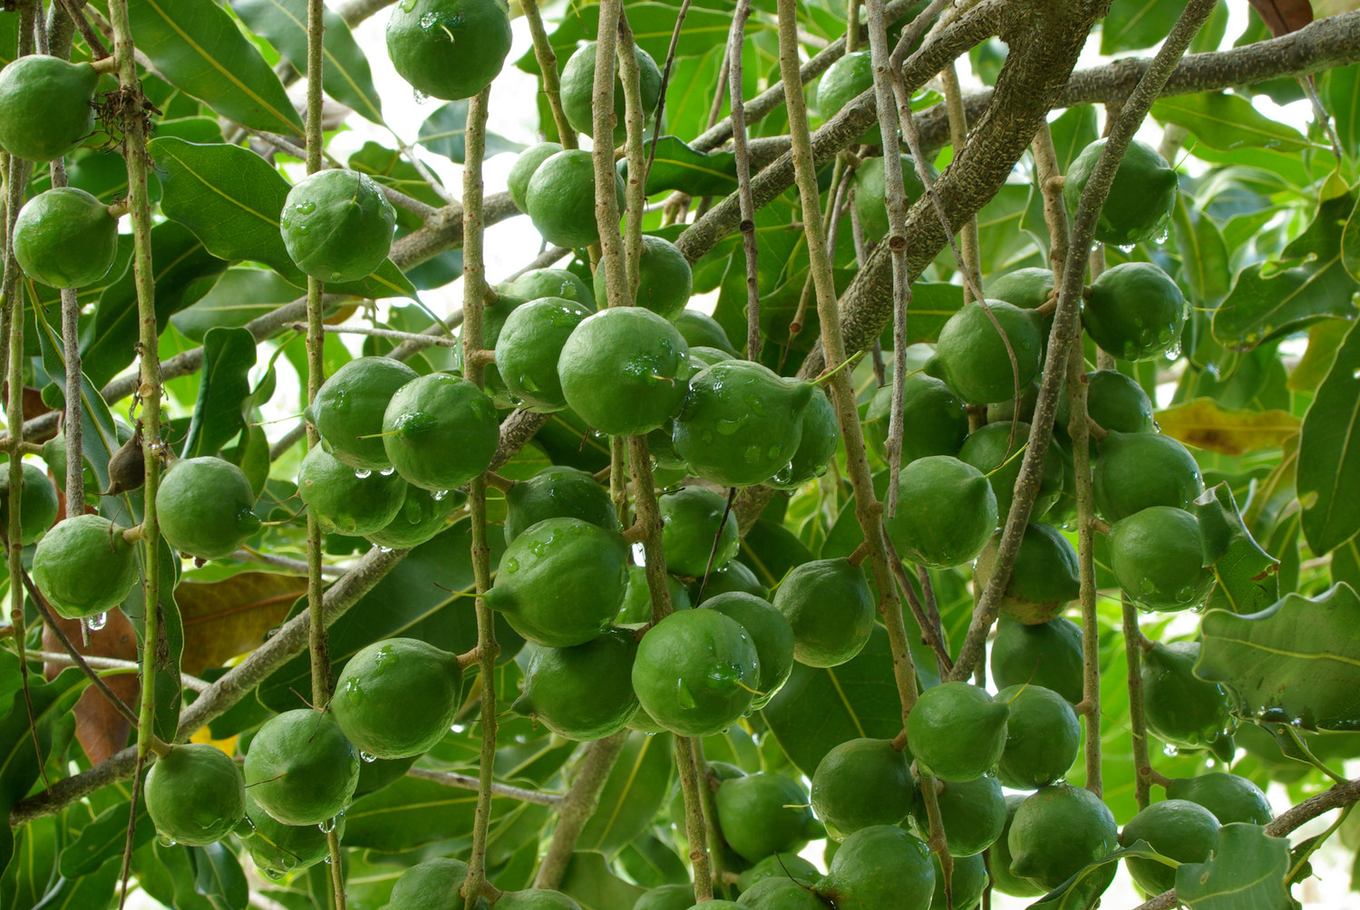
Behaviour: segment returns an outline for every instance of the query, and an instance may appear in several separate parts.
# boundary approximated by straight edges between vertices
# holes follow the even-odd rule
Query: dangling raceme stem
[[[3,288],[5,336],[3,346],[7,370],[8,397],[5,407],[6,423],[11,428],[21,428],[23,423],[24,310],[20,268],[14,254],[14,234],[17,215],[23,203],[31,168],[27,161],[8,154],[5,159],[5,232]],[[28,682],[23,587],[15,581],[22,575],[21,507],[22,487],[22,433],[10,433],[8,449],[8,520],[5,535],[10,586],[10,618],[20,669],[22,691],[36,760],[45,784],[47,777]],[[34,24],[41,15],[32,2],[21,7],[17,54],[26,55],[33,51]]]
[[[915,667],[908,642],[903,613],[893,581],[882,520],[882,505],[875,494],[851,379],[847,371],[840,369],[847,361],[830,258],[825,242],[805,99],[797,77],[799,66],[795,0],[778,0],[780,64],[792,141],[792,158],[800,199],[827,370],[829,392],[838,417],[847,454],[847,466],[854,492],[856,516],[868,549],[870,566],[879,598],[878,611],[888,633],[904,727],[918,696]],[[932,840],[946,874],[946,896],[952,864],[944,845],[941,826],[932,821]],[[939,812],[930,806],[934,801],[933,779],[924,774],[921,789],[932,819]]]
[[[317,711],[325,711],[331,698],[331,676],[324,608],[322,533],[317,516],[308,509],[307,524],[309,642],[312,706]],[[312,175],[323,169],[322,90],[324,0],[308,0],[307,13],[306,173]],[[324,380],[323,283],[318,278],[308,276],[306,301],[307,399],[309,403],[315,399]],[[336,910],[343,910],[346,904],[343,867],[338,825],[327,832],[328,857],[332,896]],[[310,450],[321,442],[314,423],[307,422],[307,446]]]
[[[1067,389],[1070,409],[1069,434],[1072,441],[1078,530],[1079,596],[1082,612],[1083,658],[1083,698],[1080,706],[1086,732],[1084,748],[1087,789],[1099,796],[1102,790],[1101,749],[1101,709],[1099,655],[1099,630],[1094,555],[1094,513],[1084,353],[1080,344],[1073,343],[1070,350]],[[1050,237],[1050,262],[1055,275],[1060,274],[1068,255],[1068,218],[1062,197],[1061,176],[1051,131],[1045,123],[1032,144],[1036,181],[1043,198],[1044,214]],[[1078,324],[1070,327],[1073,337],[1081,336]],[[1074,311],[1069,317],[1079,323],[1079,314]]]
[[[147,108],[136,69],[135,52],[127,0],[109,0],[109,17],[113,32],[123,115],[123,151],[128,177],[128,209],[133,231],[133,270],[139,326],[139,382],[136,394],[142,405],[140,423],[142,430],[144,470],[142,533],[141,539],[145,597],[142,644],[142,670],[137,747],[137,767],[144,765],[155,743],[155,677],[162,633],[160,621],[160,533],[155,501],[162,471],[161,460],[160,413],[162,381],[159,357],[151,235],[152,217],[148,187]],[[126,899],[130,849],[124,854],[122,898]],[[128,843],[131,847],[136,815],[134,810],[129,817]],[[141,777],[134,781],[133,805],[135,811]]]
[[[471,554],[477,598],[478,658],[481,692],[481,717],[482,741],[479,765],[479,786],[467,876],[462,890],[465,907],[471,910],[487,885],[486,860],[497,737],[495,661],[499,653],[493,616],[484,596],[490,585],[490,549],[487,537],[486,500],[487,481],[484,473],[469,482],[468,498],[471,532]],[[468,105],[465,146],[463,206],[464,226],[463,278],[464,290],[462,341],[466,378],[480,388],[484,387],[484,313],[485,297],[483,191],[483,167],[489,86],[471,99]]]

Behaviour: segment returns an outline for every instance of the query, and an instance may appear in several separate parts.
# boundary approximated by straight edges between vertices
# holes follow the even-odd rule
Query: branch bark
[[[597,807],[600,794],[614,766],[627,736],[626,730],[587,745],[576,769],[576,776],[565,798],[560,801],[554,833],[534,880],[534,887],[540,889],[555,889],[560,886],[576,844],[582,831]]]

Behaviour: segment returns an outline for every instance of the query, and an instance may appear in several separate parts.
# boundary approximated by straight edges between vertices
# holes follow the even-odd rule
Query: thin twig
[[[873,78],[881,145],[885,204],[889,228],[886,240],[892,263],[893,289],[893,352],[894,362],[887,447],[889,469],[886,514],[895,516],[898,504],[904,432],[904,400],[906,373],[907,321],[912,294],[907,264],[907,242],[906,229],[908,204],[902,172],[898,132],[902,124],[894,104],[894,83],[882,0],[865,0],[868,14],[870,51],[873,64]]]
[[[487,881],[486,860],[498,726],[496,714],[495,660],[499,653],[492,614],[484,596],[490,585],[490,549],[487,537],[486,479],[483,473],[469,483],[468,498],[471,526],[471,557],[475,578],[481,705],[482,745],[479,763],[479,787],[467,876],[462,891],[466,909],[472,910]],[[483,252],[483,170],[489,87],[475,96],[469,103],[466,125],[463,204],[464,218],[464,323],[462,335],[466,378],[480,388],[484,387],[484,365],[477,355],[484,347],[483,308],[486,297]]]
[[[750,13],[750,0],[737,0],[728,41],[729,88],[733,145],[741,215],[739,230],[742,236],[747,290],[747,333],[746,358],[753,361],[759,362],[761,346],[759,288],[757,261],[758,254],[755,223],[756,209],[751,190],[751,172],[743,91],[742,49],[746,23]]]
[[[551,114],[558,133],[558,140],[564,149],[573,149],[577,147],[577,134],[567,120],[562,107],[556,55],[543,23],[537,0],[522,0],[521,7],[527,21],[542,82],[543,92],[548,101]]]
[[[564,795],[518,787],[500,783],[493,783],[492,788],[493,795],[523,802],[547,806],[556,806],[562,804]],[[407,776],[431,781],[455,788],[473,791],[477,791],[480,786],[479,778],[471,775],[415,767],[407,770]]]
[[[1066,382],[1071,411],[1069,430],[1072,440],[1078,529],[1079,595],[1082,611],[1083,659],[1083,686],[1086,787],[1098,796],[1102,793],[1099,633],[1094,555],[1094,513],[1083,351],[1074,343],[1069,353],[1070,365]],[[1055,274],[1060,274],[1068,254],[1068,220],[1061,189],[1061,174],[1050,128],[1045,123],[1037,133],[1032,148],[1035,165],[1035,178],[1042,196],[1045,220],[1050,238],[1050,262]],[[1073,334],[1079,334],[1079,327],[1071,326]]]
[[[652,140],[649,145],[645,166],[642,170],[644,182],[650,171],[655,158],[657,144],[660,137],[666,99],[681,34],[692,0],[682,0],[672,31],[665,61],[662,68],[657,107],[653,119],[653,131]]]

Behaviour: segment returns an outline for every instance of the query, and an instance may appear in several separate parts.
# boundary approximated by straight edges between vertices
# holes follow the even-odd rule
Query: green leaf
[[[597,807],[578,839],[577,848],[611,855],[637,839],[652,826],[655,816],[671,791],[672,737],[666,734],[650,735],[634,732],[629,735],[601,792]]]
[[[69,668],[47,684],[30,675],[29,692],[32,703],[32,728],[22,692],[15,694],[0,721],[0,822],[0,872],[9,866],[15,837],[7,820],[14,805],[25,796],[39,779],[40,767],[35,748],[41,748],[45,762],[53,737],[53,725],[69,712],[87,684],[85,677],[76,668]],[[34,730],[38,741],[35,747]]]
[[[209,292],[193,304],[172,316],[171,323],[189,339],[202,343],[208,331],[214,327],[241,327],[258,317],[300,297],[305,293],[303,289],[289,282],[272,270],[256,268],[236,267],[227,270]]]
[[[245,328],[215,328],[208,331],[203,345],[204,355],[198,398],[184,443],[182,458],[213,455],[239,434],[246,424],[243,408],[251,396],[249,373],[256,363],[255,339]]]
[[[1180,0],[1115,0],[1101,25],[1101,40],[1100,53],[1106,55],[1151,47],[1164,39],[1176,21],[1184,6]]]
[[[1353,157],[1360,153],[1360,63],[1351,66],[1337,67],[1329,70],[1319,76],[1319,92],[1325,107],[1332,116],[1338,137],[1344,150]]]
[[[666,884],[684,884],[689,882],[689,874],[684,862],[678,855],[673,847],[654,836],[644,836],[623,847],[617,858],[618,866],[634,881],[644,887],[653,888]]]
[[[1193,510],[1198,518],[1206,565],[1211,565],[1216,578],[1216,584],[1209,600],[1209,607],[1226,609],[1239,614],[1254,613],[1277,601],[1279,594],[1279,561],[1261,548],[1243,522],[1231,490],[1227,483],[1219,483],[1210,488],[1193,503]]]
[[[1194,299],[1203,305],[1216,304],[1230,292],[1232,279],[1231,262],[1225,241],[1217,225],[1202,211],[1191,207],[1182,193],[1178,198],[1172,221],[1173,231],[1180,256],[1181,264],[1178,274]]]
[[[1078,105],[1070,108],[1053,121],[1051,128],[1060,171],[1065,172],[1070,164],[1086,146],[1099,137],[1098,119],[1094,105]]]
[[[660,67],[665,60],[676,20],[676,6],[672,3],[645,1],[629,3],[628,18],[638,46],[649,53]],[[676,51],[678,57],[690,57],[724,45],[731,27],[731,12],[696,5],[689,9]],[[548,37],[561,67],[582,40],[595,40],[598,30],[598,4],[572,4],[567,7],[560,24]],[[773,31],[773,23],[753,16],[748,24],[747,41],[752,42],[760,32]],[[515,63],[522,71],[537,73],[538,69],[535,53],[531,50]],[[703,88],[710,97],[714,88],[711,83]]]
[[[110,860],[121,856],[126,842],[130,802],[117,802],[97,815],[61,853],[60,866],[61,875],[67,878],[76,878],[93,873]],[[144,805],[139,805],[134,845],[138,847],[149,842],[155,835],[155,829],[146,813]]]
[[[647,174],[646,194],[652,195],[671,190],[687,193],[693,197],[712,196],[726,196],[737,189],[735,155],[730,152],[698,152],[676,136],[662,136],[656,143],[655,157]],[[626,162],[623,170],[626,178]]]
[[[429,780],[405,777],[391,785],[354,801],[347,811],[344,842],[347,847],[367,848],[383,852],[397,852],[451,838],[467,837],[471,832],[477,799],[477,792],[448,786]],[[510,803],[503,799],[493,800],[493,815],[499,816]]]
[[[1360,493],[1360,332],[1353,325],[1337,352],[1332,367],[1319,387],[1303,422],[1300,441],[1297,486],[1305,538],[1316,554],[1323,555],[1360,531],[1360,509],[1354,508]]]
[[[763,710],[763,717],[789,758],[804,774],[811,775],[827,752],[844,741],[859,737],[893,738],[902,728],[901,709],[891,670],[891,655],[886,632],[876,625],[865,649],[852,660],[835,668],[818,669],[796,664],[788,682]]]
[[[115,860],[111,860],[97,870],[77,878],[61,877],[35,906],[32,910],[70,910],[74,908],[99,907],[115,889],[121,864]]]
[[[15,830],[14,858],[0,880],[0,906],[13,907],[35,907],[59,875],[57,868],[59,840],[57,823],[60,817],[53,815],[34,819]],[[17,665],[14,672],[17,677]]]
[[[245,910],[249,903],[249,885],[239,861],[224,843],[219,842],[191,849],[190,856],[195,869],[195,890],[209,901],[215,910]]]
[[[1211,148],[1228,151],[1244,147],[1261,147],[1296,155],[1314,145],[1303,134],[1260,113],[1249,100],[1241,96],[1222,92],[1187,95],[1178,95],[1158,100],[1151,108],[1151,116],[1159,122],[1181,126]]]
[[[230,16],[211,0],[141,0],[128,6],[136,48],[147,55],[160,75],[184,92],[199,99],[226,118],[244,126],[301,136],[304,127],[282,84],[258,50],[244,36]]]
[[[560,889],[577,901],[584,910],[615,910],[632,906],[643,893],[642,889],[616,876],[602,855],[588,852],[573,853]]]
[[[464,162],[466,125],[468,101],[460,100],[447,103],[433,111],[421,125],[416,142],[434,152],[460,164]],[[488,130],[485,136],[485,156],[489,158],[497,154],[521,151],[524,146]]]
[[[1212,329],[1214,337],[1230,348],[1251,348],[1270,338],[1291,331],[1317,319],[1333,316],[1355,316],[1353,298],[1357,284],[1342,265],[1342,233],[1351,217],[1355,199],[1348,194],[1323,201],[1315,219],[1305,232],[1286,246],[1280,260],[1251,266],[1240,273],[1230,294],[1214,314]]]
[[[1221,682],[1233,691],[1245,712],[1275,722],[1289,722],[1310,730],[1360,730],[1360,640],[1354,633],[1360,625],[1360,596],[1344,582],[1313,598],[1291,593],[1264,610],[1242,616],[1223,610],[1210,610],[1202,619],[1203,646],[1194,672],[1203,679]]]
[[[171,315],[196,301],[211,288],[226,267],[226,263],[212,254],[189,230],[176,222],[163,222],[152,227],[152,264],[158,332],[163,330]],[[94,384],[101,386],[132,363],[139,334],[134,270],[129,269],[118,282],[112,285],[101,295],[94,314],[93,327],[82,347],[82,369]]]
[[[461,520],[450,529],[414,550],[329,629],[329,652],[337,672],[351,655],[375,640],[396,636],[417,637],[445,650],[460,653],[474,646],[477,639],[473,605],[475,589],[470,556],[470,522]],[[277,711],[300,707],[298,692],[308,692],[309,661],[305,653],[286,664],[262,685],[259,694],[261,701]],[[515,654],[521,641],[498,616],[497,633],[503,660]],[[505,544],[498,527],[489,536],[494,566]]]
[[[196,144],[165,136],[148,143],[164,188],[161,206],[165,216],[188,227],[212,255],[228,261],[252,260],[268,265],[293,284],[305,286],[305,277],[288,255],[280,233],[279,220],[290,187],[285,179],[261,157],[242,147],[223,144]],[[329,292],[365,297],[413,296],[414,288],[389,259],[373,275],[355,282],[326,285]]]
[[[368,61],[344,20],[330,9],[323,9],[322,82],[326,93],[373,123],[382,124],[381,100],[374,85]],[[232,0],[232,7],[252,31],[269,41],[300,72],[306,71],[307,49],[307,0]]]
[[[168,907],[172,907],[176,910],[213,910],[213,904],[195,890],[195,870],[190,858],[192,848],[181,846],[165,846],[154,840],[134,852],[132,868],[139,886],[149,895]]]
[[[1286,839],[1268,836],[1262,826],[1234,822],[1220,829],[1218,845],[1209,860],[1203,863],[1184,863],[1176,871],[1176,891],[1178,899],[1191,910],[1288,910],[1294,905],[1284,881],[1289,868],[1289,844]]]

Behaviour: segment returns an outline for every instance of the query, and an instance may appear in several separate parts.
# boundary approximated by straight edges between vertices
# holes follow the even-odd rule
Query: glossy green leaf
[[[121,856],[126,842],[130,802],[119,802],[100,813],[82,829],[77,837],[61,852],[60,865],[61,876],[75,878],[91,874],[110,860]],[[146,813],[144,806],[139,805],[134,847],[148,843],[155,835],[155,829]]]
[[[1182,864],[1176,871],[1176,891],[1178,899],[1191,910],[1288,910],[1295,905],[1284,882],[1290,866],[1289,843],[1286,839],[1268,836],[1262,826],[1234,822],[1220,829],[1217,848],[1207,862]]]
[[[735,156],[732,152],[718,151],[705,153],[695,150],[676,136],[662,136],[656,143],[655,157],[647,174],[646,193],[651,195],[667,191],[677,191],[686,193],[693,197],[712,196],[725,196],[737,190]]]
[[[172,316],[171,323],[189,339],[202,343],[208,331],[215,327],[227,328],[245,326],[252,320],[305,295],[305,290],[289,282],[272,270],[256,268],[235,267],[227,269],[209,292],[193,304]]]
[[[1237,614],[1254,613],[1274,603],[1279,597],[1278,572],[1280,561],[1263,550],[1243,523],[1230,487],[1225,483],[1219,483],[1209,489],[1195,501],[1192,507],[1199,520],[1205,563],[1213,567],[1216,583],[1208,603],[1209,607],[1226,609]]]
[[[653,835],[640,838],[625,846],[620,852],[617,858],[618,865],[633,881],[646,888],[653,888],[666,884],[683,884],[689,882],[689,871],[673,846]]]
[[[1180,194],[1173,212],[1172,227],[1181,262],[1178,274],[1192,298],[1203,304],[1216,303],[1229,293],[1233,277],[1229,253],[1221,232],[1215,222],[1204,213],[1192,208],[1185,195]]]
[[[1319,77],[1319,93],[1326,109],[1332,116],[1335,128],[1344,150],[1354,157],[1360,152],[1360,64],[1334,68]]]
[[[344,20],[331,9],[323,9],[322,81],[325,93],[373,123],[382,124],[381,100],[374,85],[368,61]],[[232,0],[232,7],[252,31],[266,39],[300,72],[305,71],[307,56],[307,0]]]
[[[249,374],[255,363],[256,356],[255,341],[250,332],[242,328],[214,328],[208,332],[203,345],[204,355],[198,398],[183,446],[183,458],[215,454],[246,427],[243,409],[251,395]]]
[[[470,523],[461,520],[451,528],[411,552],[363,598],[329,629],[329,652],[337,672],[348,658],[367,644],[386,637],[414,636],[456,654],[474,647],[477,639],[473,606],[475,589],[470,556]],[[307,654],[300,655],[272,675],[260,689],[259,698],[276,711],[299,707],[299,693],[307,691],[310,668]],[[504,659],[514,655],[520,640],[498,616],[497,633]],[[503,535],[495,528],[489,536],[493,551],[491,564],[495,564],[503,547]]]
[[[597,808],[582,831],[576,848],[611,855],[634,841],[652,826],[656,814],[671,791],[672,753],[673,738],[667,734],[650,735],[634,732],[629,734],[614,766],[601,791]]]
[[[33,906],[33,910],[67,910],[71,908],[98,907],[115,888],[118,881],[119,863],[115,860],[110,860],[104,865],[88,874],[72,878],[63,877],[56,881],[39,902]]]
[[[235,854],[222,841],[202,847],[194,847],[189,851],[195,870],[195,890],[209,901],[215,910],[245,910],[249,903],[250,889],[243,869]]]
[[[464,161],[466,124],[468,101],[462,100],[447,103],[433,111],[421,125],[416,142],[432,151],[460,164]],[[489,158],[501,153],[518,152],[525,147],[521,144],[510,140],[489,130],[485,136],[485,157]]]
[[[1313,145],[1301,133],[1260,113],[1249,100],[1239,95],[1216,92],[1187,95],[1178,95],[1158,100],[1149,111],[1152,117],[1162,123],[1178,125],[1212,148],[1230,150],[1243,147],[1260,147],[1296,154]]]
[[[65,671],[49,683],[30,678],[29,694],[31,698],[33,725],[30,729],[29,715],[22,693],[16,693],[0,718],[0,816],[5,822],[0,828],[0,872],[9,865],[14,845],[14,834],[8,822],[9,814],[15,804],[26,795],[39,779],[40,765],[35,749],[42,749],[44,763],[52,741],[54,723],[68,713],[88,683],[80,671],[73,668]],[[33,731],[37,732],[37,743],[35,747]]]
[[[1347,334],[1304,419],[1300,440],[1297,486],[1302,512],[1303,532],[1310,546],[1317,554],[1325,554],[1360,531],[1360,509],[1354,508],[1360,493],[1360,332],[1353,326]]]
[[[228,14],[212,0],[142,0],[128,5],[136,48],[147,55],[160,75],[181,90],[203,101],[227,119],[257,129],[301,136],[304,126],[278,78],[255,47],[244,36]]]
[[[560,889],[577,901],[583,910],[613,910],[632,906],[644,891],[640,888],[625,881],[613,872],[601,854],[585,852],[573,854]]]
[[[886,632],[877,625],[863,651],[851,661],[834,668],[818,669],[796,664],[788,682],[763,710],[762,716],[790,759],[804,774],[811,775],[824,755],[841,742],[858,737],[892,738],[902,729],[902,716],[891,668],[891,656]]]
[[[34,907],[59,877],[58,862],[61,836],[58,832],[58,816],[47,816],[31,820],[14,831],[14,844],[13,859],[0,878],[0,906],[13,907]]]
[[[1151,47],[1164,39],[1176,21],[1184,5],[1178,0],[1114,0],[1108,13],[1102,21],[1100,52],[1106,54]]]
[[[465,837],[471,833],[477,798],[476,792],[447,786],[428,780],[406,777],[383,789],[354,801],[346,812],[345,846],[374,849],[383,852],[396,852],[450,838]],[[507,800],[493,800],[493,812],[498,815],[506,811]]]
[[[210,289],[226,267],[226,262],[215,256],[186,227],[174,222],[163,222],[154,226],[151,233],[156,310],[158,329],[163,329],[172,314],[190,305]],[[95,385],[102,385],[133,362],[139,332],[134,270],[128,269],[121,279],[104,291],[95,310],[93,328],[82,347],[82,366],[85,373]]]
[[[1315,597],[1289,594],[1263,611],[1240,616],[1224,610],[1210,610],[1202,619],[1203,647],[1194,671],[1199,677],[1224,683],[1236,696],[1244,712],[1275,722],[1295,723],[1309,730],[1360,730],[1360,640],[1354,633],[1360,621],[1360,596],[1344,582]]]
[[[1354,316],[1353,297],[1359,287],[1342,264],[1342,233],[1351,218],[1354,200],[1351,196],[1340,196],[1323,202],[1307,231],[1285,247],[1281,260],[1250,266],[1239,274],[1231,292],[1214,314],[1212,325],[1214,337],[1230,348],[1251,348],[1264,341],[1326,316]]]
[[[189,856],[193,848],[182,846],[165,846],[154,839],[133,853],[132,868],[140,888],[166,906],[181,910],[215,910],[213,903],[195,890],[195,868]]]
[[[196,144],[170,137],[154,139],[148,144],[165,188],[161,206],[166,216],[184,225],[197,236],[212,254],[227,261],[253,260],[268,265],[293,284],[305,287],[305,277],[289,258],[279,230],[279,220],[289,188],[287,181],[261,157],[242,147],[222,144]],[[415,288],[388,259],[373,275],[355,282],[326,285],[328,291],[364,297],[411,296]]]

